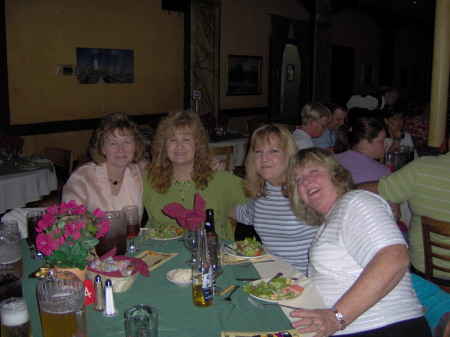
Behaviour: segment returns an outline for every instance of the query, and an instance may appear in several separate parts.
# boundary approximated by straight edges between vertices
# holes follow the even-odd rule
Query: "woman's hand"
[[[340,330],[340,324],[336,319],[333,313],[330,309],[296,309],[298,310],[293,310],[290,314],[291,317],[297,317],[301,318],[301,319],[292,323],[292,327],[297,328],[300,333],[305,333],[314,332],[316,333],[315,337],[324,337],[333,335],[336,331]]]
[[[219,158],[213,157],[212,164],[212,169],[213,171],[217,171],[224,170],[225,168],[225,164],[218,159]]]

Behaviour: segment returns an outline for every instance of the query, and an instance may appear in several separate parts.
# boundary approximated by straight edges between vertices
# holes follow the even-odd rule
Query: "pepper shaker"
[[[104,308],[103,316],[107,317],[111,317],[116,316],[118,312],[116,308],[115,307],[113,295],[112,281],[108,278],[105,283],[105,310]]]
[[[94,291],[95,289],[94,309],[94,310],[99,311],[103,311],[105,307],[104,292],[104,290],[101,277],[102,276],[98,275],[95,278]]]

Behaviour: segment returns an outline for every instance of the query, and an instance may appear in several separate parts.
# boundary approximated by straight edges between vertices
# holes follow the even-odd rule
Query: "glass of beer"
[[[121,210],[119,211],[108,211],[104,213],[104,217],[109,221],[111,225],[109,230],[106,235],[100,238],[98,243],[95,248],[96,254],[100,257],[107,253],[116,246],[116,255],[125,255],[127,247],[126,234],[126,222],[125,211]]]
[[[133,206],[124,206],[123,209],[126,213],[126,229],[127,227],[126,233],[127,239],[131,242],[127,251],[129,253],[135,253],[140,249],[134,245],[134,239],[139,235],[140,229],[140,224],[139,217],[138,206],[131,205]]]
[[[19,230],[17,221],[12,220],[10,221],[5,221],[0,224],[0,265],[10,265],[17,266],[20,271],[20,275],[24,274],[23,273],[23,263],[21,245],[21,235]]]
[[[25,299],[21,297],[12,297],[2,301],[0,304],[1,335],[3,337],[33,337],[32,333],[28,310],[27,303]]]
[[[65,272],[53,272],[39,282],[37,286],[37,293],[43,337],[71,337],[73,336],[82,337],[87,337],[86,326],[86,314],[85,309],[84,286],[83,282],[71,272],[63,271]]]
[[[126,337],[138,337],[142,336],[153,337],[158,337],[158,313],[156,308],[152,306],[145,304],[140,304],[132,307],[126,310],[124,314],[126,329]]]
[[[19,268],[16,266],[0,266],[0,302],[7,298],[12,297],[22,297],[22,290],[20,274]]]
[[[34,259],[41,259],[44,257],[43,254],[36,249],[36,241],[37,233],[35,229],[36,228],[39,221],[42,217],[43,213],[42,211],[31,211],[27,213],[27,230],[28,234],[27,238],[27,242],[30,247],[30,248],[34,249],[34,252],[31,257]]]

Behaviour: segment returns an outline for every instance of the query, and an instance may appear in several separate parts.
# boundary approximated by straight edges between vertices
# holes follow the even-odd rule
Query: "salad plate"
[[[287,279],[283,277],[279,277],[279,278],[271,280],[270,283],[266,283],[271,279],[262,279],[258,280],[248,283],[243,286],[243,291],[252,297],[259,300],[272,303],[280,303],[287,302],[293,300],[297,298],[301,295],[304,290],[304,288],[293,281],[292,280],[286,281]]]
[[[168,226],[162,225],[164,226],[151,227],[146,230],[145,234],[145,238],[149,238],[155,240],[164,241],[177,239],[183,237],[184,233],[184,229],[178,226]]]
[[[261,258],[265,256],[269,253],[268,249],[265,247],[255,239],[246,238],[245,240],[235,242],[229,245],[225,245],[224,252],[227,254],[234,257],[242,259],[256,259]]]

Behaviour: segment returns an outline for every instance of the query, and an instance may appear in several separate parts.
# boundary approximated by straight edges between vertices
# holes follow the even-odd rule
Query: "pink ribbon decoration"
[[[195,193],[194,208],[193,210],[187,209],[182,205],[178,203],[171,203],[166,205],[163,209],[163,213],[175,219],[180,226],[187,229],[191,231],[196,231],[200,226],[206,219],[205,208],[206,202],[199,193]]]

